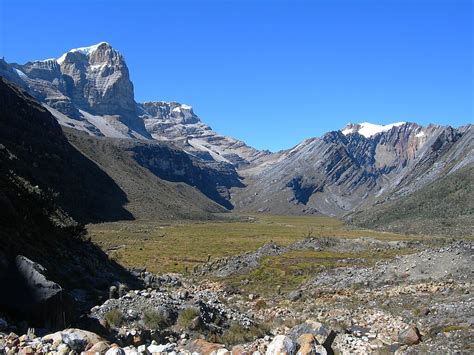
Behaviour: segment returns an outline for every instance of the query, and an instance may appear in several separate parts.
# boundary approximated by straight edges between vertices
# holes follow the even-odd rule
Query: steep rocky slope
[[[262,161],[271,154],[267,151],[260,151],[254,148],[247,146],[244,142],[228,136],[223,136],[215,132],[198,117],[193,111],[191,106],[174,102],[146,102],[138,105],[140,111],[140,115],[144,120],[147,131],[157,140],[168,140],[173,142],[187,152],[204,160],[226,162],[231,164],[238,168],[243,168],[251,164],[256,164]]]
[[[45,191],[51,190],[53,194],[58,194],[57,198],[61,206],[76,219],[83,222],[124,219],[131,219],[132,215],[122,207],[128,202],[125,194],[110,177],[93,162],[84,156],[67,141],[63,134],[60,126],[49,112],[34,99],[0,77],[0,144],[16,157],[8,163],[8,168],[15,170],[17,174],[28,180],[34,185]]]
[[[473,189],[474,173],[474,165],[470,164],[445,177],[430,184],[404,198],[385,201],[348,216],[347,220],[353,224],[365,228],[398,232],[456,236],[465,235],[474,235],[474,193]]]
[[[72,129],[66,129],[65,133],[71,143],[85,155],[98,164],[120,187],[126,194],[128,201],[126,208],[137,218],[173,219],[180,218],[211,218],[210,213],[225,212],[225,207],[231,208],[227,198],[229,188],[233,186],[241,186],[240,180],[234,169],[224,164],[216,163],[211,167],[196,160],[177,148],[165,143],[146,141],[138,141],[127,139],[114,139],[102,137],[94,137]]]
[[[133,87],[125,61],[121,54],[104,41],[94,46],[73,49],[56,59],[37,60],[21,65],[15,63],[11,65],[16,73],[17,77],[11,76],[17,84],[22,82],[32,95],[53,109],[53,113],[60,112],[68,118],[64,121],[62,115],[57,115],[58,120],[63,124],[91,132],[96,135],[110,135],[127,137],[146,138],[150,137],[146,131],[143,122],[137,115]],[[10,70],[3,68],[2,75],[6,75]]]
[[[110,285],[116,282],[127,282],[131,287],[139,285],[123,268],[110,260],[102,250],[84,238],[85,232],[82,226],[69,216],[68,212],[84,220],[103,220],[109,217],[125,219],[132,217],[123,207],[125,196],[115,183],[93,163],[78,152],[65,139],[57,122],[40,104],[0,78],[0,211],[0,282],[9,290],[0,294],[0,311],[30,321],[33,326],[43,327],[46,323],[52,327],[63,326],[72,319],[76,311],[97,301],[98,297],[103,297]]]
[[[362,209],[384,200],[401,198],[408,195],[434,181],[452,173],[461,167],[473,161],[474,157],[471,125],[457,129],[449,127],[432,125],[425,127],[412,123],[400,123],[373,133],[357,132],[358,127],[352,125],[342,130],[328,133],[322,137],[309,139],[289,150],[274,155],[264,163],[244,171],[246,189],[233,190],[232,201],[238,210],[277,213],[303,213],[310,214],[319,213],[340,216],[358,209]]]

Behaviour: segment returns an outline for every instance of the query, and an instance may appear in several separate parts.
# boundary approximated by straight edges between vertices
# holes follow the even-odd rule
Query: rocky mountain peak
[[[357,133],[367,138],[374,136],[382,132],[388,131],[394,127],[404,126],[407,122],[399,122],[383,125],[374,124],[367,122],[363,122],[361,123],[349,123],[340,131],[345,135]]]
[[[118,52],[114,49],[112,47],[109,43],[105,42],[101,42],[91,46],[72,49],[65,53],[57,59],[56,58],[57,63],[61,65],[65,62],[67,62],[72,59],[78,56],[91,57],[97,52],[99,52],[99,55],[105,55],[103,54],[114,52],[118,54]]]
[[[171,121],[177,124],[193,124],[201,122],[199,117],[194,113],[192,106],[175,102],[170,102],[159,101],[155,102],[145,102],[139,105],[140,113],[139,111],[140,116],[144,119],[151,119],[167,121]]]

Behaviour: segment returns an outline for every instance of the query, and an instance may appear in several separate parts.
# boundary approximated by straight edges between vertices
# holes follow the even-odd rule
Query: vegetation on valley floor
[[[412,236],[349,228],[337,219],[328,217],[300,216],[278,216],[264,215],[240,217],[228,214],[222,221],[181,221],[177,222],[145,221],[118,222],[89,225],[88,230],[92,241],[98,244],[120,263],[132,267],[145,267],[150,271],[157,273],[172,272],[190,273],[194,265],[218,258],[240,254],[255,250],[263,245],[272,241],[280,245],[285,246],[307,237],[342,237],[347,238],[370,237],[387,240],[400,240],[413,239]],[[316,265],[312,266],[311,258],[328,258],[328,255],[304,255],[301,260],[307,260],[308,265],[302,265],[303,269],[310,267],[319,267]],[[302,255],[294,256],[290,254],[284,258],[297,259]]]

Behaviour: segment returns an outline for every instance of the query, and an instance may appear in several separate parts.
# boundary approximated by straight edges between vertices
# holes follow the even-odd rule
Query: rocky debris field
[[[195,267],[193,271],[194,275],[199,276],[208,276],[227,277],[235,274],[247,272],[258,267],[262,258],[270,256],[280,255],[293,250],[309,250],[322,251],[345,252],[349,251],[354,252],[368,250],[388,249],[419,248],[423,245],[419,242],[413,241],[383,241],[372,238],[345,239],[341,238],[314,238],[310,237],[294,243],[286,247],[282,247],[274,243],[268,243],[257,249],[256,251],[234,256],[218,259]]]
[[[42,329],[31,329],[19,336],[20,325],[5,318],[0,318],[0,353],[13,354],[53,353],[64,354],[183,354],[356,354],[376,353],[415,354],[421,353],[468,354],[474,352],[474,286],[474,241],[460,241],[429,248],[425,244],[416,242],[383,242],[366,239],[351,239],[339,241],[312,238],[284,248],[271,244],[259,249],[254,255],[262,257],[300,248],[340,251],[351,250],[373,250],[377,248],[403,249],[413,247],[414,253],[380,261],[371,266],[344,266],[325,269],[290,293],[260,296],[256,293],[248,294],[226,284],[225,279],[202,277],[186,277],[177,274],[155,275],[143,270],[132,271],[147,285],[144,289],[132,290],[112,285],[108,301],[93,307],[75,327],[48,334]],[[236,260],[249,260],[248,264],[238,270],[247,270],[251,261],[250,254],[231,258],[228,264],[239,265]],[[201,270],[210,270],[219,274],[217,264],[208,263]],[[224,270],[229,270],[224,262]]]

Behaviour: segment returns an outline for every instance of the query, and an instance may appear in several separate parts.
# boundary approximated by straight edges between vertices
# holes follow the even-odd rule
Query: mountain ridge
[[[85,132],[90,136],[137,141],[137,143],[110,143],[110,152],[122,149],[125,157],[130,154],[129,149],[138,149],[141,153],[129,164],[139,164],[156,176],[172,181],[179,181],[199,189],[205,195],[227,209],[236,211],[287,214],[321,214],[343,217],[385,202],[404,198],[430,184],[474,163],[472,124],[457,128],[431,124],[425,127],[413,122],[398,122],[382,125],[365,122],[349,124],[339,130],[328,132],[320,137],[308,138],[291,148],[274,153],[256,149],[235,138],[218,134],[195,113],[192,106],[183,103],[160,101],[136,102],[124,57],[105,41],[93,46],[73,49],[56,59],[29,62],[23,65],[0,61],[0,74],[27,90],[49,110],[62,126]],[[189,156],[196,169],[200,169],[206,178],[201,181],[201,175],[192,177],[191,170],[182,170],[181,177],[161,171],[159,166],[172,166],[180,154],[156,156],[161,154],[154,142],[166,145],[170,151],[180,151]],[[73,133],[67,136],[81,144],[86,141]],[[89,157],[98,160],[103,159],[98,152],[89,152]],[[205,186],[203,181],[213,181],[217,187]],[[80,149],[89,150],[83,144]]]

